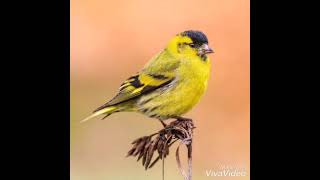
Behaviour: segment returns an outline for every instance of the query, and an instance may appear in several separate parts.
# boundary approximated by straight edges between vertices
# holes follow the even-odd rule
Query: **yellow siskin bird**
[[[178,34],[169,41],[168,46],[154,56],[144,67],[141,71],[127,79],[120,87],[117,95],[108,102],[95,110],[92,115],[81,121],[83,122],[100,115],[104,115],[103,119],[112,114],[118,112],[138,112],[148,116],[159,120],[164,124],[162,121],[170,118],[183,119],[182,115],[186,113],[196,105],[206,90],[210,73],[210,60],[207,54],[214,52],[208,45],[208,40],[205,34],[199,31],[188,30]]]

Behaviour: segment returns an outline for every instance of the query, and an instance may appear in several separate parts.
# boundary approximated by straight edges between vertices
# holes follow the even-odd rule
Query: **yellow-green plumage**
[[[166,48],[151,59],[140,72],[126,80],[120,87],[119,92],[114,98],[107,103],[96,110],[94,114],[82,121],[85,121],[99,115],[103,114],[106,116],[116,112],[130,111],[144,113],[142,114],[162,120],[179,117],[193,108],[198,102],[206,89],[210,73],[210,59],[205,55],[213,51],[207,47],[208,42],[204,34],[197,31],[186,31],[175,36],[169,43]],[[203,47],[208,48],[203,50]]]

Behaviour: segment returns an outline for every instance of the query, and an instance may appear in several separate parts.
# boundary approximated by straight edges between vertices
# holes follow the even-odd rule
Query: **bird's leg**
[[[162,120],[158,119],[160,121],[164,128],[166,128],[167,124],[165,124]]]
[[[175,118],[179,121],[192,121],[192,119],[188,118],[186,118],[178,116],[178,117]]]

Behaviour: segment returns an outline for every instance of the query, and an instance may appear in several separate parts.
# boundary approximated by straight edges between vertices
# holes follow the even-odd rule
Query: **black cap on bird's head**
[[[183,36],[187,36],[191,38],[193,42],[193,43],[201,45],[204,44],[208,44],[208,40],[205,34],[200,31],[187,30],[189,31],[185,31],[180,34]]]
[[[185,31],[179,34],[182,36],[188,36],[193,42],[194,46],[199,48],[199,55],[203,56],[204,55],[209,53],[213,53],[214,51],[210,48],[209,48],[208,44],[208,40],[206,36],[203,32],[199,31],[191,30],[187,30],[189,31]]]

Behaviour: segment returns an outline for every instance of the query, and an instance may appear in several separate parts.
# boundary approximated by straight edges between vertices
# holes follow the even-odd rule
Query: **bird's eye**
[[[195,48],[195,44],[194,43],[190,43],[189,46],[193,48]]]

